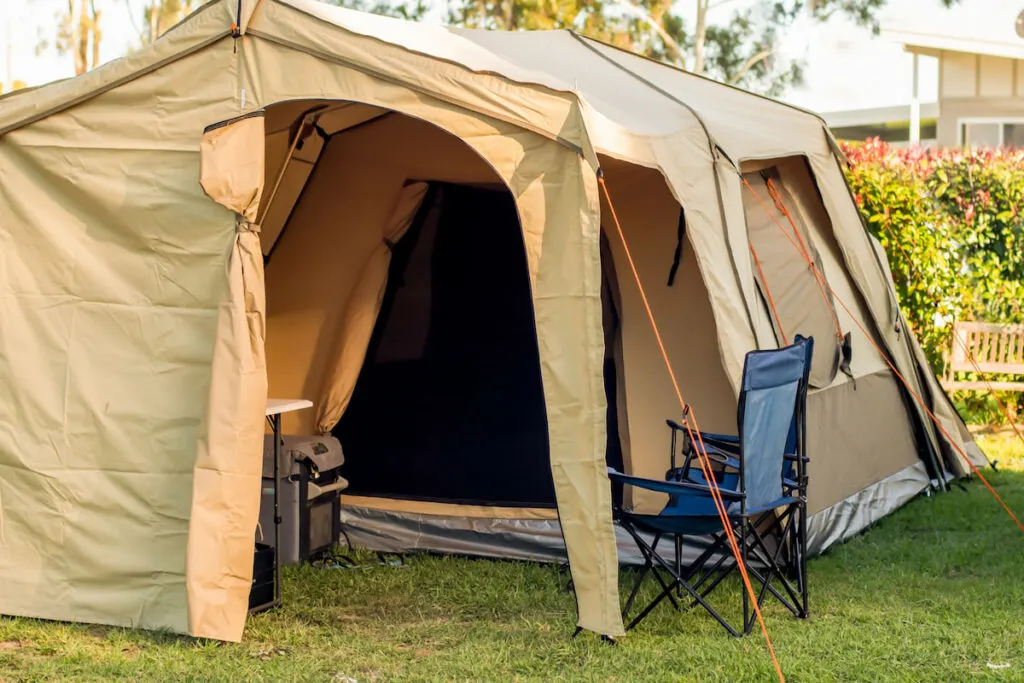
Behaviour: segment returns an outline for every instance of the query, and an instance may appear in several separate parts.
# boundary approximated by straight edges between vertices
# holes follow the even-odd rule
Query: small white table
[[[280,563],[280,546],[279,527],[282,520],[280,516],[279,505],[279,473],[281,430],[281,416],[285,413],[311,408],[313,404],[310,400],[296,399],[267,398],[265,415],[273,431],[273,478],[274,484],[273,497],[274,513],[273,517],[274,525],[274,555],[275,587],[274,602],[267,606],[262,606],[258,611],[282,605],[281,594]]]

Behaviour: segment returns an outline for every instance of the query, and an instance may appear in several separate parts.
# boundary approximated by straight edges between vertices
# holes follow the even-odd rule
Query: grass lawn
[[[379,566],[366,557],[366,567],[355,570],[292,569],[285,572],[285,608],[250,619],[243,644],[230,645],[160,634],[19,619],[0,620],[0,680],[337,680],[649,680],[772,681],[775,677],[760,634],[733,640],[702,611],[680,614],[662,606],[616,647],[605,646],[592,636],[570,641],[574,604],[556,567],[523,563],[417,556],[405,567]],[[789,681],[1024,681],[1024,537],[979,482],[968,482],[964,491],[918,499],[868,532],[810,562],[812,619],[801,622],[775,606],[766,610],[767,624]],[[1024,450],[1012,435],[984,436],[982,445],[1000,464],[1000,471],[985,474],[1017,513],[1024,513]],[[738,598],[738,582],[716,595]]]

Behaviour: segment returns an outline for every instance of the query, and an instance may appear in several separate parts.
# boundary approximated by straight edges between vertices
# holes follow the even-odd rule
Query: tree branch
[[[141,43],[145,43],[145,37],[143,32],[136,21],[131,4],[131,0],[123,0],[132,26],[137,35],[137,37]]]
[[[665,30],[661,23],[656,20],[644,9],[630,0],[617,0],[623,8],[637,16],[642,20],[649,24],[661,39],[670,53],[674,55],[676,64],[685,67],[685,54],[682,48]]]
[[[774,49],[765,49],[760,51],[745,61],[733,76],[729,78],[728,83],[731,85],[735,85],[760,61],[770,56],[774,53]]]

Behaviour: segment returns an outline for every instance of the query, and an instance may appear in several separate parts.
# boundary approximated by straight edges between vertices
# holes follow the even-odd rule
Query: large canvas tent
[[[566,32],[490,33],[409,24],[301,0],[213,0],[151,46],[86,75],[0,99],[0,401],[6,417],[0,439],[0,613],[155,628],[229,640],[242,637],[259,500],[265,396],[308,396],[316,409],[285,422],[288,433],[335,432],[345,441],[354,493],[347,514],[367,538],[431,518],[451,550],[470,549],[490,529],[529,556],[552,529],[572,571],[581,627],[609,635],[621,634],[608,459],[641,476],[662,477],[669,458],[664,420],[680,411],[611,216],[613,205],[683,390],[704,429],[730,431],[744,354],[798,332],[818,339],[809,409],[811,543],[820,551],[891,511],[934,481],[963,474],[965,468],[911,395],[920,395],[962,449],[982,459],[901,318],[883,255],[860,223],[827,129],[811,114],[702,79]],[[773,179],[829,284],[863,323],[872,340],[815,284],[799,254],[773,229],[767,179]],[[663,501],[627,493],[626,504],[643,510]],[[909,386],[900,384],[873,344],[885,350]],[[832,318],[849,340],[845,353]]]

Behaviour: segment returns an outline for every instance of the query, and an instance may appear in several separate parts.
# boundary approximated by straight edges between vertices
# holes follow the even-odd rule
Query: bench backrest
[[[956,322],[954,328],[954,336],[949,356],[948,371],[976,371],[970,359],[968,350],[982,373],[1024,374],[1024,325],[1004,324],[977,322]]]

